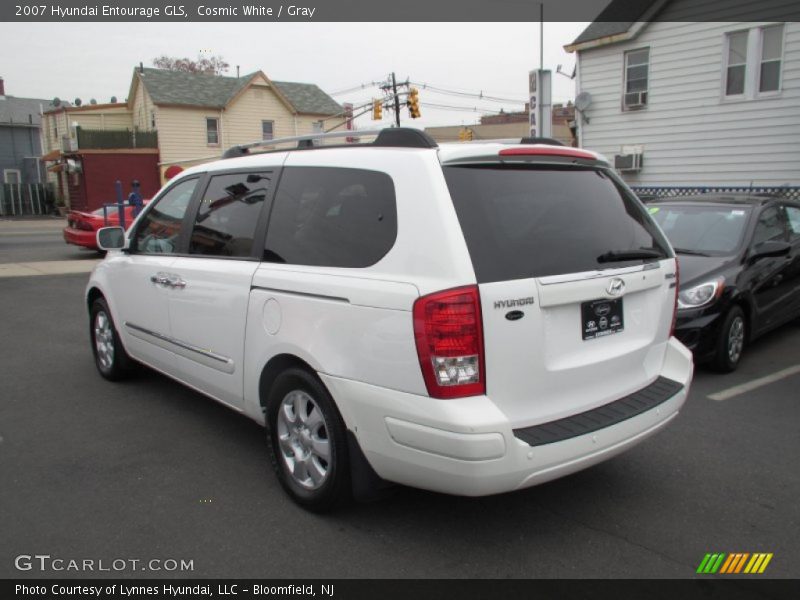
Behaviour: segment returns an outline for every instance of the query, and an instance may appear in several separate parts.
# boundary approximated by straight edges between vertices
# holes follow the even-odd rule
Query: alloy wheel
[[[331,462],[331,446],[328,434],[328,427],[321,409],[312,396],[302,390],[291,390],[282,400],[277,417],[277,431],[280,450],[280,456],[287,471],[295,482],[302,487],[309,490],[319,489],[325,482],[329,475]]]
[[[103,310],[96,312],[94,323],[94,339],[97,352],[97,359],[101,367],[106,370],[112,367],[114,360],[114,344],[113,331],[110,320],[107,314]]]
[[[728,350],[728,357],[731,363],[736,363],[740,359],[744,343],[744,321],[741,317],[737,316],[731,323],[728,333],[728,342],[727,346]]]

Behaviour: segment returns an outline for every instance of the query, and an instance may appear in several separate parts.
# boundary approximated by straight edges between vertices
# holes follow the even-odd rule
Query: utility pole
[[[395,73],[392,71],[392,81],[394,98],[395,108],[396,123],[397,127],[400,127],[400,104],[396,81]]]
[[[395,74],[396,73],[392,72],[392,84],[395,110],[396,124],[397,127],[400,127],[400,107]]]

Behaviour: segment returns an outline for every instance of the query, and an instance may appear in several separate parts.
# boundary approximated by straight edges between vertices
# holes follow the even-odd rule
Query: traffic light
[[[466,128],[462,128],[459,132],[459,141],[473,141],[473,130]]]
[[[419,92],[417,88],[411,87],[408,94],[407,104],[409,112],[409,116],[413,119],[419,118],[421,115],[419,105]]]
[[[372,120],[382,120],[382,100],[378,99],[374,99],[373,101]]]

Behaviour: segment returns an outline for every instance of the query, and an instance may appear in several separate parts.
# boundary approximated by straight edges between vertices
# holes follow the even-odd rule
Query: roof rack
[[[386,128],[373,130],[351,130],[326,133],[318,133],[265,140],[234,146],[225,151],[222,156],[223,159],[239,157],[249,155],[253,149],[270,147],[282,144],[297,142],[296,149],[306,149],[320,147],[314,143],[318,140],[325,140],[339,138],[376,136],[375,141],[368,143],[348,143],[347,146],[362,146],[369,145],[387,147],[434,148],[438,146],[435,140],[422,130],[410,128]],[[285,151],[286,149],[274,149],[271,151]]]

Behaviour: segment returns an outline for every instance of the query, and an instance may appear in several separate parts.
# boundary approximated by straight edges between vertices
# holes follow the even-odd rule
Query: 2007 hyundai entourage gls
[[[108,227],[97,232],[98,244],[110,252],[92,273],[86,294],[93,351],[99,373],[111,381],[125,376],[137,362],[147,365],[265,425],[274,469],[287,494],[306,508],[323,511],[353,496],[365,498],[390,482],[453,494],[479,496],[525,488],[586,468],[631,447],[671,422],[685,401],[693,371],[692,354],[673,337],[679,269],[671,246],[640,203],[599,154],[539,139],[439,145],[420,130],[398,128],[358,134],[375,136],[371,143],[329,144],[337,135],[315,135],[232,147],[219,161],[190,168],[168,183],[127,231]],[[264,149],[292,142],[290,149]]]

